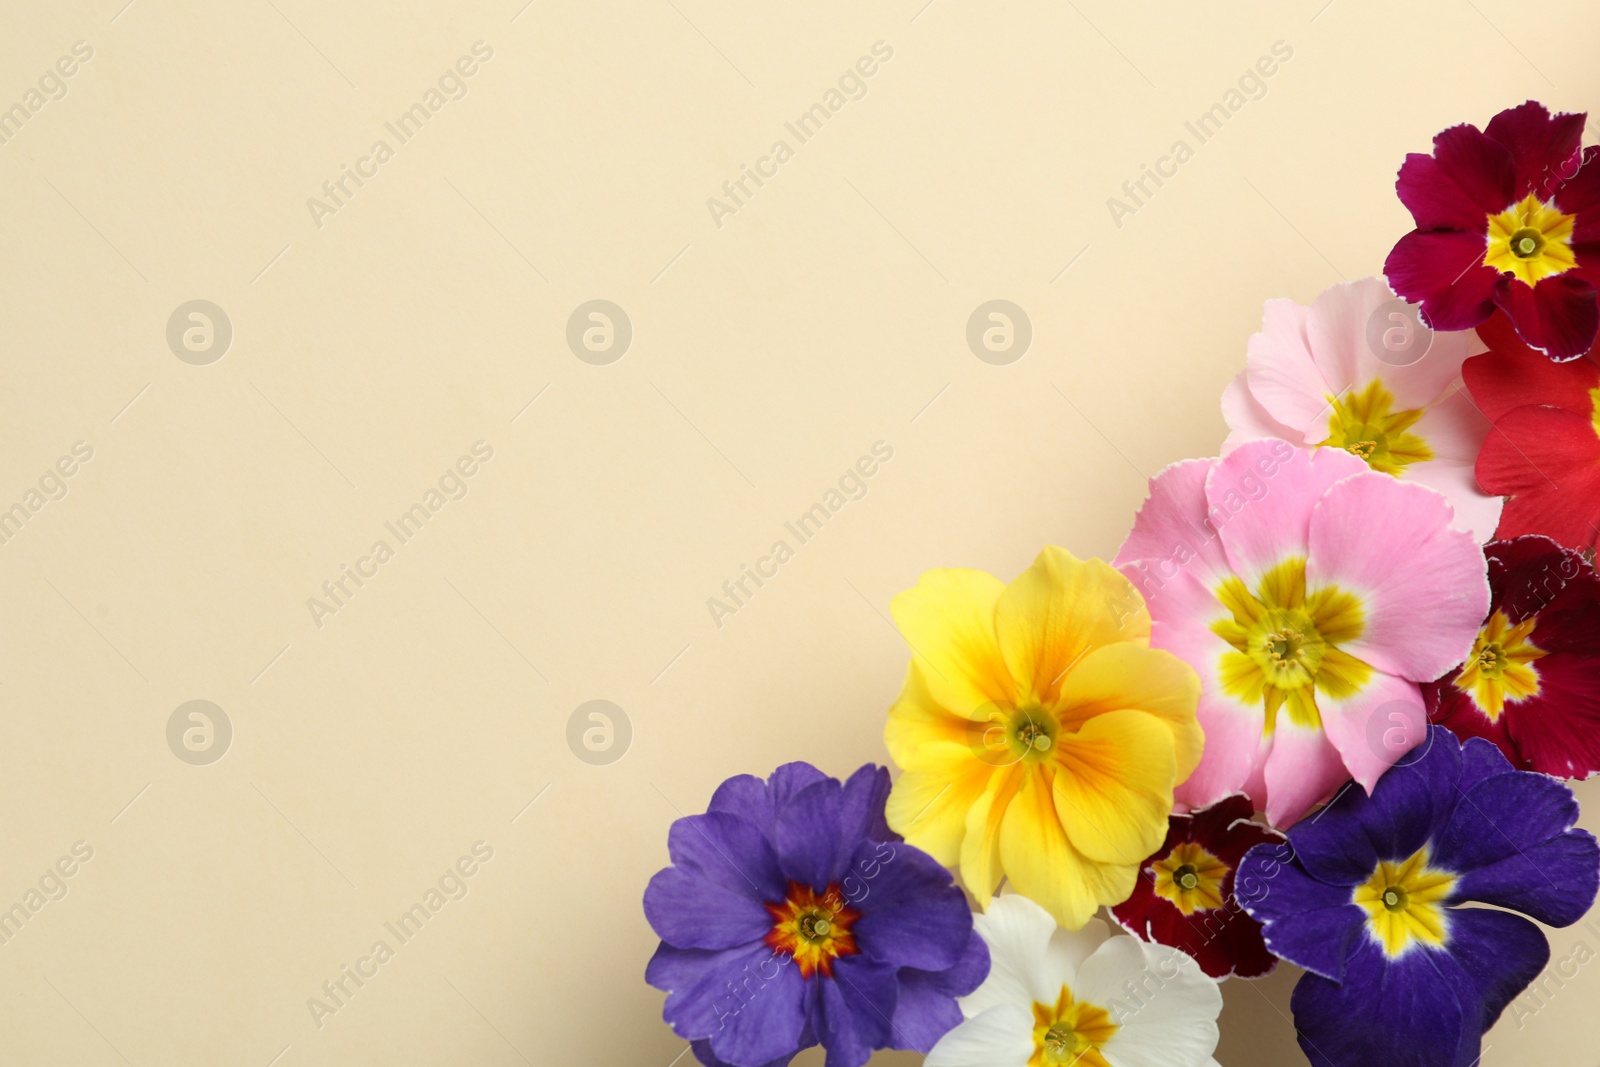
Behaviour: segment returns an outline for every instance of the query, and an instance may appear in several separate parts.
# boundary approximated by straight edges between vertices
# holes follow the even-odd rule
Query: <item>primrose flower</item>
[[[1290,1000],[1301,1047],[1315,1067],[1364,1067],[1397,1062],[1417,1067],[1467,1067],[1478,1062],[1482,1035],[1546,964],[1551,953],[1543,932],[1516,911],[1557,928],[1575,923],[1593,903],[1600,880],[1600,851],[1592,834],[1574,827],[1579,808],[1570,788],[1550,777],[1514,770],[1495,746],[1477,737],[1460,744],[1447,729],[1430,726],[1426,741],[1385,774],[1370,795],[1348,788],[1325,811],[1289,830],[1287,845],[1259,845],[1246,856],[1239,871],[1240,901],[1263,925],[1270,950],[1306,970]],[[1459,906],[1479,902],[1505,911]]]
[[[1540,103],[1531,101],[1497,114],[1483,131],[1464,123],[1437,134],[1432,155],[1410,153],[1399,171],[1396,189],[1417,227],[1398,242],[1386,261],[1385,272],[1396,293],[1420,305],[1426,322],[1436,330],[1465,330],[1484,322],[1498,306],[1509,317],[1521,339],[1553,360],[1566,361],[1590,350],[1600,326],[1596,287],[1600,272],[1600,147],[1580,148],[1585,113],[1550,114]]]
[[[866,765],[842,784],[803,762],[779,766],[768,781],[744,774],[720,785],[705,814],[677,819],[669,831],[668,846],[673,865],[654,875],[644,895],[644,914],[662,941],[646,970],[646,981],[668,993],[662,1015],[707,1067],[781,1067],[802,1049],[822,1043],[833,1067],[861,1067],[878,1047],[927,1049],[962,1018],[955,999],[975,989],[989,970],[987,947],[973,932],[971,911],[946,870],[889,831],[882,816],[889,783],[887,770]]]
[[[989,978],[960,1004],[968,1020],[946,1034],[926,1057],[928,1067],[1216,1067],[1211,1055],[1218,1040],[1217,1016],[1223,1003],[1217,984],[1202,974],[1193,960],[1174,949],[1125,936],[1108,937],[1107,925],[1095,918],[1079,931],[1060,930],[1047,912],[1025,897],[1009,894],[994,901],[987,913],[975,919],[980,935],[988,942],[993,965]]]
[[[1181,657],[1201,675],[1199,717],[1206,736],[1205,755],[1176,798],[1191,807],[1205,807],[1234,792],[1246,792],[1276,827],[1290,825],[1351,775],[1369,790],[1400,753],[1420,739],[1424,713],[1418,682],[1434,679],[1466,658],[1489,602],[1484,556],[1470,534],[1451,529],[1452,511],[1442,494],[1370,469],[1362,460],[1340,449],[1302,450],[1277,439],[1245,443],[1223,459],[1182,461],[1159,473],[1115,562],[1146,597],[1153,620],[1152,643]],[[1409,744],[1396,744],[1392,723],[1417,726]]]
[[[1493,537],[1503,501],[1480,490],[1473,468],[1490,425],[1458,385],[1463,360],[1486,347],[1472,331],[1431,333],[1379,278],[1337,284],[1320,294],[1310,308],[1282,298],[1265,304],[1262,329],[1249,340],[1247,366],[1223,394],[1222,409],[1231,431],[1223,448],[1224,455],[1249,440],[1276,436],[1297,445],[1342,449],[1364,460],[1373,469],[1439,490],[1452,502],[1458,524],[1482,542]]]
[[[1486,545],[1492,595],[1491,610],[1465,663],[1446,677],[1423,687],[1431,719],[1462,737],[1480,736],[1494,743],[1516,767],[1566,778],[1586,778],[1600,771],[1600,579],[1581,555],[1545,537],[1526,536]]]
[[[1522,342],[1504,316],[1496,316],[1477,329],[1490,351],[1466,360],[1462,374],[1476,404],[1495,425],[1477,458],[1476,475],[1484,490],[1508,496],[1497,533],[1500,538],[1542,533],[1573,549],[1588,549],[1600,542],[1600,364],[1593,353],[1567,363],[1553,365]]]
[[[1234,795],[1196,813],[1171,815],[1166,843],[1144,865],[1131,898],[1111,909],[1115,920],[1136,937],[1177,948],[1194,958],[1205,974],[1218,980],[1234,975],[1246,978],[1260,977],[1274,970],[1277,960],[1264,945],[1260,925],[1245,912],[1235,898],[1236,872],[1242,857],[1255,845],[1284,840],[1281,834],[1253,822],[1254,806],[1246,796]]]
[[[959,866],[963,883],[985,907],[1003,878],[1069,928],[1081,927],[1099,906],[1121,902],[1132,890],[1140,862],[1162,843],[1175,787],[1197,765],[1204,739],[1194,717],[1199,688],[1194,672],[1175,656],[1149,647],[1150,620],[1142,600],[1127,579],[1101,560],[1080,561],[1060,548],[1049,547],[1011,584],[972,570],[932,570],[892,601],[893,614],[914,654],[901,695],[890,710],[885,736],[890,755],[904,770],[888,798],[888,824],[946,866]]]

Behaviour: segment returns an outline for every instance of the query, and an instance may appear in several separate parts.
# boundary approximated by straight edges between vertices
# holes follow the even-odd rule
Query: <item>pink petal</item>
[[[1460,366],[1468,354],[1469,339],[1477,341],[1470,331],[1435,331],[1430,339],[1413,335],[1423,355],[1402,365],[1380,358],[1384,331],[1397,328],[1425,332],[1428,327],[1415,325],[1398,307],[1385,314],[1383,307],[1399,299],[1382,279],[1370,278],[1335,285],[1318,296],[1307,324],[1311,353],[1325,379],[1337,394],[1350,387],[1361,388],[1376,377],[1394,394],[1397,409],[1421,409],[1439,398],[1460,374]],[[1326,439],[1325,431],[1315,437],[1315,441]]]
[[[1453,527],[1469,532],[1480,543],[1490,541],[1498,524],[1504,501],[1503,497],[1486,493],[1478,484],[1475,469],[1477,457],[1492,426],[1475,405],[1466,389],[1460,389],[1431,407],[1412,430],[1425,440],[1435,456],[1433,460],[1408,466],[1403,473],[1403,479],[1437,490],[1448,499],[1454,511]]]
[[[1234,649],[1209,629],[1209,624],[1227,612],[1190,574],[1168,587],[1175,593],[1167,607],[1175,609],[1153,623],[1151,645],[1171,652],[1196,670],[1202,685],[1197,717],[1205,734],[1205,744],[1199,765],[1185,782],[1180,784],[1174,795],[1194,808],[1205,807],[1228,795],[1242,790],[1253,773],[1262,741],[1264,714],[1261,703],[1245,704],[1227,695],[1220,684],[1219,669],[1223,656]]]
[[[1299,727],[1290,722],[1285,714],[1280,714],[1265,764],[1266,814],[1271,825],[1283,829],[1296,822],[1314,805],[1326,797],[1350,777],[1339,752],[1321,729]]]
[[[1246,378],[1250,393],[1273,420],[1301,431],[1301,435],[1289,437],[1296,443],[1311,443],[1326,437],[1325,428],[1328,395],[1339,393],[1339,386],[1325,379],[1314,362],[1307,331],[1311,310],[1288,299],[1272,299],[1264,304],[1262,329],[1251,337],[1247,344]]]
[[[1424,700],[1417,684],[1376,670],[1370,681],[1360,692],[1341,703],[1319,692],[1317,701],[1327,736],[1338,751],[1351,776],[1370,793],[1383,773],[1427,736],[1428,719]]]
[[[1152,617],[1159,617],[1155,604],[1164,585],[1182,569],[1197,573],[1202,581],[1210,582],[1215,575],[1228,573],[1228,565],[1214,528],[1208,524],[1204,483],[1214,461],[1197,459],[1172,464],[1150,480],[1150,494],[1135,517],[1132,529],[1113,560],[1151,605]]]
[[[1341,648],[1376,668],[1417,682],[1435,679],[1464,659],[1489,608],[1487,566],[1481,549],[1470,534],[1450,529],[1454,517],[1449,504],[1439,492],[1376,472],[1366,472],[1330,488],[1310,521],[1307,590],[1336,586],[1361,598],[1366,612],[1364,633]]]
[[[1277,438],[1299,443],[1304,442],[1306,435],[1275,420],[1248,390],[1247,371],[1241,371],[1229,384],[1222,395],[1221,408],[1230,432],[1222,445],[1222,453],[1226,454],[1248,441],[1263,438]]]
[[[1213,523],[1221,530],[1221,541],[1231,567],[1252,589],[1266,570],[1290,557],[1307,557],[1312,511],[1329,487],[1339,480],[1370,470],[1363,461],[1340,449],[1296,449],[1281,441],[1258,441],[1244,445],[1216,463],[1204,487]]]

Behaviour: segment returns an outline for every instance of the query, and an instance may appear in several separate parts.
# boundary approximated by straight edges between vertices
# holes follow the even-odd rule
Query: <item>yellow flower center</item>
[[[1008,767],[1022,762],[1035,763],[1045,761],[1055,746],[1061,727],[1056,715],[1037,703],[1029,703],[1017,708],[996,703],[988,705],[986,715],[972,721],[968,728],[969,742],[974,752],[985,762],[997,767]]]
[[[1173,903],[1184,916],[1191,915],[1196,911],[1211,910],[1223,907],[1222,885],[1231,868],[1199,845],[1191,842],[1181,842],[1164,858],[1153,863],[1155,893]]]
[[[1428,866],[1427,846],[1402,862],[1381,861],[1368,881],[1354,888],[1352,900],[1368,913],[1368,930],[1389,957],[1396,957],[1417,943],[1432,946],[1443,945],[1448,932],[1446,911],[1442,903],[1450,896],[1456,881],[1455,874]]]
[[[1396,476],[1400,475],[1408,464],[1427,462],[1435,456],[1423,438],[1409,431],[1425,413],[1422,409],[1392,410],[1396,399],[1380,380],[1374,379],[1359,391],[1353,391],[1342,397],[1328,396],[1331,412],[1328,422],[1328,436],[1319,446],[1341,448],[1362,459],[1373,469]]]
[[[838,885],[832,885],[820,896],[812,888],[790,881],[786,898],[782,903],[763,905],[775,921],[764,941],[773,950],[791,955],[797,961],[802,979],[819,972],[831,977],[833,960],[838,957],[853,955],[859,952],[850,929],[861,913],[847,905]]]
[[[1119,1029],[1106,1010],[1092,1003],[1075,1001],[1068,986],[1063,985],[1057,1003],[1053,1005],[1035,1002],[1033,1006],[1034,1024],[1033,1034],[1034,1050],[1028,1061],[1028,1067],[1110,1067],[1100,1050]]]
[[[1523,201],[1487,219],[1487,244],[1483,263],[1496,270],[1511,274],[1530,286],[1545,278],[1563,273],[1577,264],[1571,245],[1575,217],[1564,214],[1548,203],[1542,202],[1531,192]]]
[[[1291,558],[1268,570],[1253,593],[1236,575],[1226,578],[1214,592],[1231,616],[1214,622],[1210,629],[1234,648],[1223,656],[1220,672],[1223,691],[1245,703],[1261,702],[1265,712],[1265,734],[1273,734],[1279,709],[1284,707],[1294,725],[1310,728],[1322,727],[1315,697],[1319,691],[1333,699],[1345,699],[1362,690],[1372,675],[1371,667],[1337,647],[1359,638],[1365,629],[1364,610],[1360,598],[1333,585],[1307,594],[1304,559]]]
[[[1532,616],[1513,626],[1503,612],[1497,610],[1492,613],[1475,640],[1471,654],[1452,682],[1457,689],[1468,694],[1476,705],[1493,723],[1502,714],[1506,701],[1521,701],[1538,693],[1540,686],[1538,672],[1531,664],[1548,654],[1528,640],[1538,620]]]

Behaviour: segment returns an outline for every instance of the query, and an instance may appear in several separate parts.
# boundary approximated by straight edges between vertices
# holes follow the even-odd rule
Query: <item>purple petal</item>
[[[1544,934],[1532,923],[1516,915],[1485,909],[1458,909],[1451,912],[1448,950],[1477,990],[1483,1005],[1479,1028],[1485,1032],[1493,1025],[1507,1005],[1538,976],[1549,960],[1550,950]]]
[[[675,947],[699,949],[726,949],[761,941],[772,925],[772,918],[759,903],[680,868],[672,867],[658,872],[650,881],[644,894],[643,909],[648,922],[662,940]]]
[[[1546,200],[1564,175],[1569,177],[1576,167],[1586,115],[1582,113],[1562,113],[1552,117],[1543,104],[1530,100],[1521,105],[1499,112],[1484,129],[1487,136],[1505,146],[1513,163],[1515,187],[1513,199],[1521,199],[1531,191]]]
[[[963,892],[953,885],[949,872],[926,854],[906,844],[865,842],[857,851],[857,857],[842,887],[847,900],[864,913],[853,928],[863,952],[877,959],[886,960],[899,966],[941,971],[958,964],[973,937],[972,915]]]
[[[662,1017],[686,1040],[709,1038],[716,1058],[730,1063],[763,1064],[786,1057],[798,1049],[805,1023],[804,1008],[805,985],[795,966],[785,964],[786,957],[776,957],[764,944],[721,951],[685,950],[662,944],[645,971],[648,984],[668,991]]]
[[[1489,777],[1510,772],[1515,769],[1497,745],[1482,738],[1474,737],[1466,740],[1461,744],[1462,772],[1457,788],[1464,793],[1479,782]]]
[[[1471,985],[1446,953],[1418,948],[1390,961],[1372,939],[1364,937],[1350,960],[1344,982],[1337,983],[1313,973],[1302,977],[1291,996],[1291,1006],[1300,1046],[1314,1067],[1370,1067],[1379,1063],[1419,1067],[1465,1067],[1472,1063],[1481,1033],[1478,1026],[1482,1011]],[[1469,998],[1465,1010],[1461,1002],[1462,994]]]
[[[1589,831],[1574,829],[1554,839],[1520,848],[1517,853],[1489,866],[1465,874],[1455,888],[1456,899],[1472,900],[1522,912],[1550,926],[1567,927],[1582,918],[1593,905],[1600,885],[1600,848]]]
[[[834,878],[841,835],[842,788],[836,780],[824,778],[792,795],[777,807],[774,837],[781,869],[788,877],[819,892],[824,891]]]
[[[899,972],[900,991],[893,1022],[893,1048],[917,1050],[925,1055],[944,1034],[964,1020],[955,998],[972,993],[987,978],[991,964],[988,947],[981,936],[974,935],[969,940],[967,949],[962,958],[954,967],[941,971],[926,971],[907,967]]]
[[[1494,312],[1494,294],[1501,278],[1499,272],[1482,264],[1486,243],[1485,234],[1460,231],[1414,231],[1401,238],[1386,259],[1384,270],[1391,287],[1406,300],[1421,303],[1424,320],[1434,330],[1462,330],[1474,328]]]
[[[1495,301],[1506,313],[1524,342],[1559,362],[1575,359],[1589,351],[1600,331],[1600,306],[1595,287],[1572,271],[1542,279],[1534,287],[1515,280],[1497,290]]]
[[[1271,952],[1301,967],[1336,981],[1344,977],[1346,957],[1365,924],[1366,912],[1351,901],[1351,889],[1318,881],[1291,860],[1292,848],[1277,843],[1253,847],[1242,860],[1235,878],[1235,897],[1255,921],[1264,924],[1263,936]]]
[[[843,840],[852,844],[864,837],[879,841],[898,841],[902,839],[888,827],[885,815],[885,805],[891,786],[888,769],[869,764],[860,768],[844,782],[841,812],[841,829]],[[849,857],[847,848],[840,858],[841,864],[848,862]]]
[[[821,1001],[819,1036],[827,1052],[827,1067],[863,1067],[875,1049],[889,1046],[892,1039],[891,1021],[896,1010],[899,988],[894,965],[872,961],[859,955],[837,959],[834,964],[834,978],[820,981]]]
[[[1436,836],[1432,851],[1433,864],[1464,873],[1492,864],[1530,846],[1555,838],[1574,826],[1580,809],[1570,788],[1552,778],[1530,772],[1512,771],[1483,779],[1463,792],[1452,817]]]
[[[668,849],[673,863],[724,889],[746,896],[758,902],[776,902],[784,899],[787,886],[778,864],[776,853],[766,836],[756,824],[744,818],[719,811],[677,819],[669,830]]]
[[[750,774],[741,774],[725,780],[715,791],[708,805],[707,813],[720,812],[735,815],[755,824],[770,837],[773,830],[773,812],[767,784],[763,779]]]

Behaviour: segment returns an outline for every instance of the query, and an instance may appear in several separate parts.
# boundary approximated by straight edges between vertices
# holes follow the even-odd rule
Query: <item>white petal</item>
[[[1174,948],[1146,943],[1132,937],[1120,936],[1109,939],[1082,965],[1073,995],[1106,1008],[1119,1028],[1100,1051],[1114,1067],[1206,1067],[1220,1037],[1216,1021],[1222,1006],[1222,996],[1216,982],[1204,975],[1192,958]]]
[[[1006,894],[992,901],[985,913],[974,915],[974,926],[990,948],[991,970],[983,985],[958,1003],[968,1019],[998,1004],[1010,1004],[1028,1008],[1035,1002],[1055,1004],[1063,984],[1072,986],[1079,966],[1108,935],[1105,923],[1093,918],[1079,932],[1059,929],[1053,917],[1032,899],[1016,894]]]
[[[1058,927],[1051,936],[1039,982],[1034,990],[1036,1001],[1054,1005],[1062,986],[1075,987],[1081,967],[1110,935],[1107,924],[1097,917],[1093,917],[1077,932]]]
[[[1002,1004],[983,1012],[949,1031],[937,1042],[924,1061],[924,1067],[1024,1067],[1034,1050],[1032,1034],[1033,1018],[1030,1010],[1017,1004]]]

